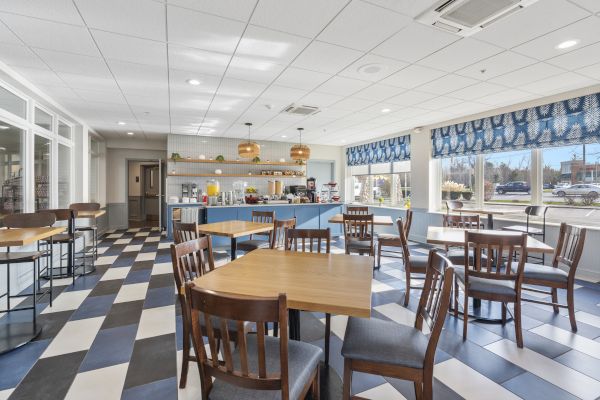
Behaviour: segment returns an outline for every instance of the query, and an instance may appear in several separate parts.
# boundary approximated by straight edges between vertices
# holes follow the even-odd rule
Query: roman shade
[[[410,160],[410,134],[397,137],[346,148],[347,166],[356,166],[380,163]]]

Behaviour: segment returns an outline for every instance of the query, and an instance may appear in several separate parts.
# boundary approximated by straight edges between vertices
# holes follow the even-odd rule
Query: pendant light
[[[250,131],[252,124],[248,122],[244,124],[248,127],[248,140],[238,144],[238,153],[240,157],[252,159],[260,155],[260,146],[255,142],[250,140]]]
[[[294,160],[299,164],[304,164],[310,157],[310,148],[307,146],[302,144],[302,134],[303,128],[297,128],[299,135],[299,143],[292,146],[290,150],[290,157]]]

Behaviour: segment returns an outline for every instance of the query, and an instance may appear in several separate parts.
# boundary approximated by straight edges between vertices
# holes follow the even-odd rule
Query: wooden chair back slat
[[[175,280],[178,288],[181,289],[186,283],[215,269],[214,260],[212,250],[212,240],[209,234],[206,236],[180,243],[171,245],[171,256]]]
[[[473,276],[481,278],[499,280],[509,280],[516,281],[522,277],[526,257],[527,234],[515,235],[506,235],[483,231],[479,232],[465,231],[464,259],[465,265],[469,265],[469,250],[472,250],[474,257],[473,269],[466,267],[465,274],[465,284],[468,285],[468,280],[469,276]],[[515,273],[512,267],[515,259],[517,259],[517,270]],[[482,262],[484,251],[488,260],[484,263]]]
[[[407,239],[408,239],[410,235],[410,231],[412,223],[413,216],[413,212],[410,208],[406,210],[406,215],[404,219],[404,232]]]
[[[289,229],[285,232],[287,236],[285,241],[288,246],[285,250],[291,250],[305,252],[313,252],[322,253],[322,242],[325,241],[325,252],[330,254],[330,228],[325,229]],[[301,239],[301,246],[299,247],[298,239]],[[308,242],[308,248],[307,245],[307,240]]]
[[[448,200],[450,201],[446,201],[447,213],[448,214],[449,214],[451,210],[459,210],[463,208],[464,207],[464,203],[460,201],[456,200]]]
[[[8,228],[32,228],[49,227],[53,225],[56,221],[56,217],[53,213],[37,212],[35,213],[29,213],[11,214],[5,215],[2,221],[3,225]]]
[[[346,212],[347,214],[356,215],[365,215],[369,214],[369,210],[368,206],[349,206],[351,205],[347,206]]]
[[[192,281],[185,286],[192,323],[192,340],[195,352],[199,355],[199,367],[202,385],[203,398],[209,398],[212,378],[220,379],[236,386],[259,390],[281,390],[281,399],[289,399],[288,365],[288,342],[287,335],[280,335],[280,360],[279,371],[269,371],[266,359],[266,322],[279,322],[283,332],[287,330],[287,301],[285,293],[274,298],[239,297],[214,292],[196,287]],[[249,365],[249,349],[247,339],[243,334],[245,320],[256,324],[256,337],[256,365]],[[233,360],[232,348],[229,344],[230,331],[234,325],[238,331],[238,342],[239,364]],[[218,362],[217,351],[217,339],[213,333],[214,329],[212,321],[218,321],[223,343],[223,362]],[[209,346],[212,356],[208,358],[203,340],[204,335],[208,338]],[[204,316],[204,327],[199,323],[200,315]]]
[[[252,222],[263,223],[274,223],[275,219],[275,211],[252,211],[251,220]],[[263,237],[268,236],[270,242],[271,242],[273,231],[266,233],[256,233],[250,235],[250,241],[255,236]]]
[[[286,236],[286,232],[290,229],[295,228],[296,224],[296,217],[284,220],[275,220],[273,232],[271,236],[271,241],[270,248],[272,249],[281,248],[286,249],[288,246]]]
[[[173,233],[174,243],[178,244],[192,240],[197,239],[203,235],[198,234],[198,225],[196,222],[192,223],[184,223],[177,221],[173,221]]]
[[[569,269],[569,276],[574,277],[577,268],[583,251],[587,229],[571,225],[565,223],[561,223],[557,245],[555,252],[552,267],[559,267],[561,264],[565,266]]]
[[[398,233],[400,240],[402,253],[405,264],[410,264],[410,251],[407,237],[406,233],[406,229],[402,220],[399,217],[396,221]]]
[[[365,214],[343,214],[344,238],[345,238],[346,252],[348,253],[349,245],[351,246],[353,242],[370,242],[370,251],[373,255],[374,244],[373,246],[374,236],[374,218],[373,214],[363,215]]]
[[[463,215],[447,214],[443,216],[443,227],[460,228],[469,229],[473,227],[477,229],[480,225],[480,215]]]

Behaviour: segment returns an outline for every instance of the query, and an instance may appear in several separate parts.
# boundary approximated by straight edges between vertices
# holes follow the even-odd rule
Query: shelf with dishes
[[[170,158],[169,161],[175,163],[190,163],[213,164],[236,165],[248,165],[267,166],[265,165],[274,166],[286,166],[305,167],[305,164],[299,164],[295,162],[267,161],[231,160],[225,160],[203,159],[181,158],[176,159]]]

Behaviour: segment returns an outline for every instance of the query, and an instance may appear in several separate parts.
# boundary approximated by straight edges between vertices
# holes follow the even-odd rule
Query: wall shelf
[[[269,178],[279,178],[277,179],[285,178],[298,179],[302,178],[306,178],[306,176],[294,175],[274,175],[252,174],[204,174],[182,173],[168,173],[168,176],[181,177],[234,177],[257,178],[262,178],[260,177]]]
[[[168,161],[176,163],[198,163],[215,164],[238,165],[246,165],[269,166],[288,166],[305,167],[305,165],[294,163],[296,162],[272,162],[262,161],[258,162],[248,161],[243,161],[227,160],[223,161],[211,160],[189,159],[185,158],[175,160],[171,158]]]

